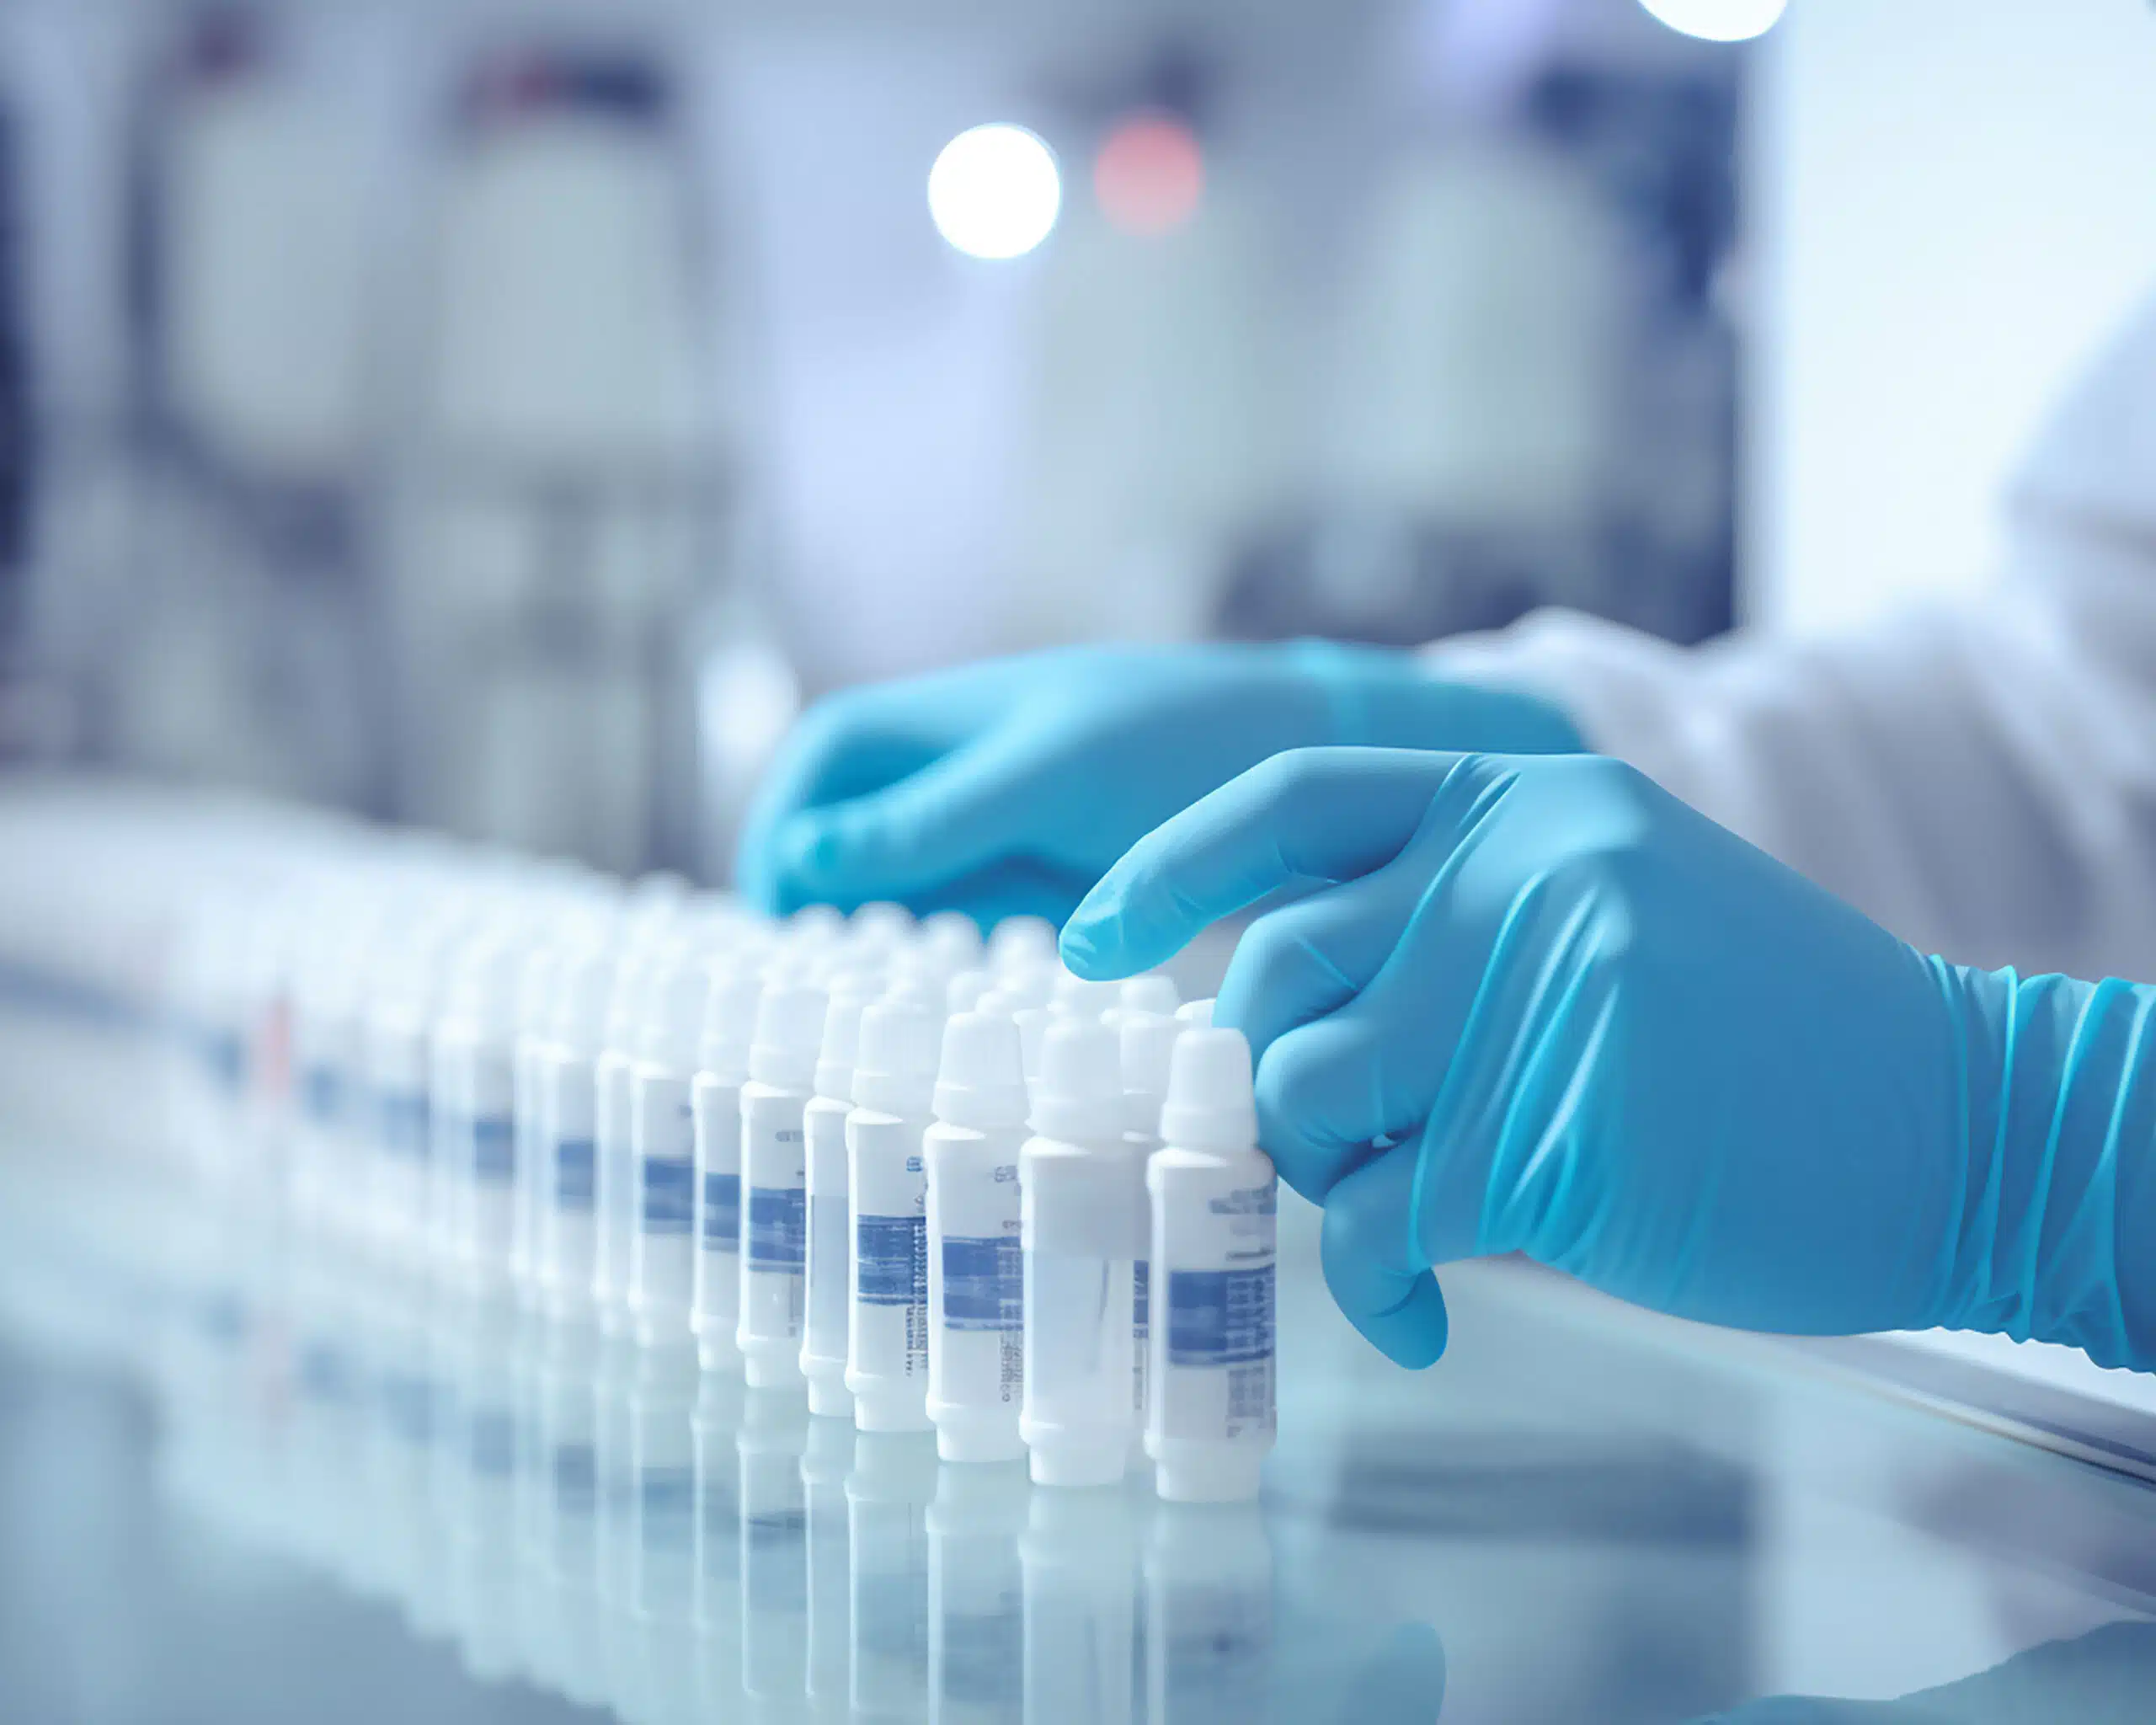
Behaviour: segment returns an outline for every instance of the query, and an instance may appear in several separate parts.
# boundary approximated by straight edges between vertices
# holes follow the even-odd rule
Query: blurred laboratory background
[[[6,755],[238,785],[627,868],[659,862],[723,877],[730,825],[758,764],[800,704],[835,686],[991,651],[1076,638],[1325,635],[1406,644],[1566,603],[1690,642],[1732,622],[1745,248],[1737,173],[1746,51],[1681,35],[1630,0],[1248,0],[1061,8],[661,6],[9,0],[0,25],[0,740]]]
[[[1692,643],[1743,621],[1842,622],[1909,586],[1952,586],[1985,573],[1995,485],[2057,381],[2156,270],[2156,216],[2113,196],[2119,148],[2156,147],[2146,9],[2125,0],[1192,0],[1070,7],[507,3],[509,0],[10,0],[0,12],[0,756],[248,788],[624,868],[669,865],[723,880],[739,805],[774,740],[803,704],[837,686],[988,652],[1078,638],[1329,636],[1410,644],[1564,604]]]

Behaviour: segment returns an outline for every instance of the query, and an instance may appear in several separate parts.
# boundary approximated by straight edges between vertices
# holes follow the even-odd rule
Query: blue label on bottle
[[[925,1306],[926,1299],[926,1225],[925,1216],[862,1216],[857,1220],[857,1296],[865,1304],[895,1306]]]
[[[1134,1302],[1134,1333],[1142,1341],[1150,1332],[1150,1265],[1146,1260],[1138,1260],[1133,1265]]]
[[[692,1227],[695,1185],[693,1163],[685,1159],[653,1157],[643,1160],[642,1185],[642,1227],[645,1234],[665,1236],[686,1235]]]
[[[596,1156],[595,1141],[588,1137],[558,1140],[554,1151],[554,1204],[558,1210],[590,1212],[595,1207]]]
[[[942,1258],[943,1308],[939,1318],[947,1328],[963,1331],[1014,1331],[1022,1329],[1023,1309],[1022,1253],[1019,1238],[1009,1236],[945,1238]]]
[[[417,1161],[425,1161],[429,1156],[430,1113],[428,1095],[424,1092],[384,1092],[377,1099],[378,1134],[382,1147],[390,1154]]]
[[[799,1272],[805,1264],[806,1219],[805,1190],[799,1187],[750,1188],[744,1245],[750,1270],[769,1273]]]
[[[479,1117],[470,1123],[469,1130],[472,1174],[476,1179],[484,1183],[506,1184],[514,1182],[515,1169],[515,1146],[514,1121],[506,1114]]]
[[[695,1504],[695,1481],[692,1469],[678,1466],[646,1468],[639,1471],[636,1487],[647,1533],[677,1528],[685,1542],[692,1525],[691,1518]]]
[[[704,1249],[737,1254],[739,1247],[740,1179],[737,1173],[707,1172],[703,1178],[703,1209],[702,1241]]]
[[[1274,1266],[1269,1263],[1251,1268],[1171,1272],[1167,1287],[1167,1357],[1171,1365],[1200,1367],[1233,1365],[1269,1359],[1274,1352]]]
[[[302,1074],[301,1083],[302,1107],[307,1119],[318,1125],[334,1125],[342,1111],[344,1083],[340,1071],[334,1065],[325,1064],[310,1066]]]
[[[597,1467],[595,1450],[588,1444],[557,1445],[552,1454],[551,1471],[553,1492],[557,1503],[565,1509],[587,1510],[595,1505],[597,1493]]]

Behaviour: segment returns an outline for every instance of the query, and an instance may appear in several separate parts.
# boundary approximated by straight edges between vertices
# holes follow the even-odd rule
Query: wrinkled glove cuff
[[[1937,1323],[2078,1346],[2101,1365],[2156,1370],[2156,988],[2116,980],[2091,984],[2053,975],[2022,979],[2010,969],[1988,973],[1931,960],[1935,977],[1958,1031],[1967,1153],[1959,1220]]]

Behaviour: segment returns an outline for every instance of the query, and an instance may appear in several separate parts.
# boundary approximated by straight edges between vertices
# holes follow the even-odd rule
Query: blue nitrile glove
[[[1715,1716],[1710,1725],[2143,1725],[2150,1717],[2156,1689],[2156,1625],[2121,1621],[2076,1639],[2041,1644],[1980,1674],[1893,1701],[1844,1701],[1786,1696],[1757,1701]]]
[[[1207,924],[1293,881],[1334,884],[1257,919],[1231,961],[1215,1017],[1251,1037],[1262,1137],[1284,1178],[1326,1206],[1323,1261],[1335,1298],[1373,1343],[1405,1365],[1434,1360],[1447,1328],[1431,1266],[1516,1249],[1630,1301],[1721,1325],[1812,1334],[1946,1325],[2077,1343],[2101,1364],[2156,1367],[2156,1071],[2148,1041],[2156,989],[1976,971],[1926,957],[1615,761],[1583,756],[1535,759],[1347,749],[1305,750],[1265,762],[1146,836],[1094,889],[1063,932],[1064,959],[1084,976],[1118,977],[1161,962]]]
[[[744,893],[776,913],[820,900],[846,906],[888,898],[924,910],[954,905],[982,918],[1029,911],[1060,919],[1131,842],[1194,800],[1275,751],[1305,745],[1354,743],[1545,752],[1582,746],[1572,722],[1538,697],[1440,681],[1412,654],[1318,643],[1065,649],[989,662],[846,693],[819,704],[793,734],[761,790],[744,829],[737,873]]]

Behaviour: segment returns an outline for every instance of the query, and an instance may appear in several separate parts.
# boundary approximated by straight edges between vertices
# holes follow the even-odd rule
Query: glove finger
[[[1255,1070],[1255,1096],[1261,1141],[1284,1179],[1315,1202],[1324,1202],[1339,1179],[1368,1159],[1378,1139],[1404,1139],[1419,1128],[1422,1103],[1417,1094],[1393,1095],[1387,1088],[1386,1028],[1362,1011],[1359,999],[1333,1014],[1292,1028],[1274,1040]]]
[[[1203,798],[1145,836],[1118,861],[1075,912],[1063,935],[1064,961],[1081,975],[1099,979],[1129,975],[1166,961],[1207,927],[1299,880],[1339,881],[1366,874],[1395,857],[1415,833],[1433,796],[1462,757],[1425,751],[1308,748],[1274,756]]]
[[[780,837],[789,822],[802,811],[872,793],[923,768],[948,745],[920,730],[918,705],[904,702],[905,685],[853,691],[819,702],[793,729],[763,777],[744,819],[736,854],[736,883],[744,895],[767,911],[782,915],[811,898],[791,880]]]
[[[1273,1042],[1298,1026],[1320,1019],[1347,1005],[1377,975],[1395,948],[1420,895],[1420,883],[1390,864],[1371,874],[1262,913],[1240,939],[1219,989],[1214,1022],[1243,1032],[1258,1063]]]
[[[782,830],[777,845],[792,878],[835,902],[892,899],[907,903],[1012,857],[1038,853],[1049,810],[1042,806],[1043,793],[1066,793],[1068,787],[1046,784],[1047,765],[1033,740],[1020,731],[999,730],[940,756],[906,777],[852,800],[796,814]]]
[[[1417,1146],[1399,1145],[1340,1180],[1326,1199],[1321,1237],[1321,1262],[1328,1287],[1343,1313],[1364,1336],[1394,1362],[1413,1370],[1428,1366],[1442,1356],[1449,1335],[1449,1321],[1437,1279],[1417,1251],[1413,1220]]]

